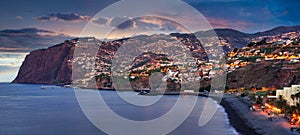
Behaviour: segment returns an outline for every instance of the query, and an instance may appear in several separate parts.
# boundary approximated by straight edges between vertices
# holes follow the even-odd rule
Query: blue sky
[[[11,81],[15,76],[26,54],[33,50],[40,48],[45,48],[68,39],[78,36],[86,24],[91,21],[100,25],[109,25],[114,26],[114,20],[130,19],[130,17],[118,18],[93,18],[94,15],[106,7],[118,1],[116,0],[2,0],[0,8],[0,82],[7,81]],[[279,26],[291,26],[300,24],[300,19],[299,15],[300,9],[300,1],[296,0],[291,0],[287,1],[281,0],[183,0],[203,14],[209,22],[215,28],[231,28],[248,33],[252,33],[267,30]],[[152,20],[148,18],[142,18],[142,20],[129,21],[120,28],[125,29],[139,25],[149,28],[165,27],[167,23],[162,23],[162,21]],[[167,27],[166,32],[171,31],[175,27]],[[195,22],[187,19],[186,21]],[[119,12],[115,11],[116,15]]]
[[[284,0],[183,0],[201,12],[211,23],[215,27],[227,27],[236,29],[245,32],[256,32],[269,29],[281,25],[297,25],[300,21],[298,14],[300,10],[299,6],[300,2],[296,0],[282,1]],[[79,16],[87,16],[91,17],[104,8],[118,1],[115,0],[42,0],[44,1],[36,0],[3,0],[1,3],[0,13],[1,17],[0,29],[19,29],[31,27],[36,27],[40,29],[45,29],[74,36],[78,35],[80,31],[85,25],[88,22],[84,21],[79,22],[67,20],[49,21],[42,21],[36,18],[39,17],[49,17],[50,14],[55,15],[69,15],[76,14]]]

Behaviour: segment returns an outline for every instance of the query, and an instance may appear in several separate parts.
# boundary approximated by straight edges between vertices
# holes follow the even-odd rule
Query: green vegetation
[[[258,46],[268,44],[266,42],[266,38],[265,38],[260,41],[256,43],[257,42],[250,42],[247,46],[247,47]]]
[[[265,52],[266,54],[270,54],[277,48],[271,47],[265,47],[267,48],[262,48],[261,47],[260,52]]]
[[[259,56],[246,57],[242,56],[243,57],[239,57],[238,60],[240,60],[248,62],[256,62],[257,59],[263,59],[263,57]]]
[[[140,62],[136,65],[133,66],[132,69],[137,68],[144,65],[150,61],[150,59],[148,59],[143,61],[141,62]]]

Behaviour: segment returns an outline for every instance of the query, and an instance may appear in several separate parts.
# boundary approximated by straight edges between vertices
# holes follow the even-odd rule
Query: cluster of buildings
[[[152,72],[162,72],[167,74],[167,71],[178,72],[178,75],[185,80],[199,80],[210,79],[218,74],[218,72],[226,68],[229,73],[237,69],[248,65],[254,62],[273,60],[283,60],[295,63],[299,62],[300,58],[300,45],[299,32],[290,32],[274,36],[263,36],[252,39],[253,45],[244,47],[239,49],[235,49],[227,54],[225,65],[220,65],[221,56],[220,53],[224,53],[223,50],[217,49],[230,45],[227,40],[223,39],[216,40],[215,37],[207,37],[206,45],[202,45],[193,35],[185,34],[166,35],[138,36],[133,38],[102,42],[94,38],[87,38],[87,43],[93,41],[100,43],[96,57],[92,57],[87,53],[83,53],[81,57],[75,58],[69,61],[78,64],[82,67],[80,68],[88,70],[93,69],[93,71],[82,75],[86,79],[82,79],[86,83],[95,76],[99,76],[109,78],[111,77],[111,71],[113,62],[117,63],[120,69],[114,75],[127,78],[147,77],[151,75]],[[120,53],[117,52],[120,47],[124,44],[134,46],[130,48],[126,52]],[[137,52],[143,52],[133,59],[131,55]],[[81,45],[86,42],[80,39]],[[263,40],[264,40],[263,44],[258,44]],[[129,76],[127,71],[132,72]],[[218,43],[212,42],[214,41],[218,41]]]
[[[297,103],[300,103],[300,85],[293,85],[290,87],[285,87],[282,89],[280,89],[276,90],[276,98],[279,99],[281,98],[287,101],[287,104],[290,106],[297,106]]]
[[[201,52],[202,47],[201,49],[200,45],[195,45],[195,42],[188,38],[180,38],[181,42],[178,42],[178,39],[174,39],[174,37],[170,37],[165,35],[155,35],[149,36],[141,38],[137,38],[126,41],[126,44],[129,45],[135,44],[138,46],[135,48],[131,48],[133,52],[132,54],[130,53],[127,54],[125,53],[116,57],[122,57],[122,61],[118,61],[118,63],[124,71],[131,71],[130,78],[143,77],[149,76],[152,72],[157,71],[166,73],[169,70],[173,70],[173,72],[177,71],[181,72],[178,75],[187,80],[195,79],[191,73],[197,72],[198,68],[197,64],[193,58],[191,53],[188,51],[192,50],[192,52]],[[134,54],[137,52],[141,52],[141,54],[133,59],[130,55]],[[126,76],[127,72],[120,73],[119,72],[118,76]],[[133,63],[127,63],[131,61]],[[182,46],[184,43],[185,47]]]
[[[252,45],[249,45],[245,47],[238,49],[237,48],[227,54],[227,67],[229,72],[233,71],[241,67],[247,66],[249,64],[256,62],[264,61],[279,60],[290,61],[288,62],[295,63],[300,62],[300,38],[299,40],[300,33],[292,32],[288,32],[290,33],[285,33],[280,35],[274,36],[263,36],[256,38],[252,40]],[[261,41],[264,40],[264,42]]]
[[[300,36],[300,32],[286,32],[288,33],[279,34],[272,36],[260,36],[252,39],[251,41],[255,43],[259,42],[264,39],[266,39],[266,43],[267,43],[274,44],[272,43],[279,44],[283,44],[283,43],[291,41],[291,39],[295,39],[299,37]]]
[[[217,74],[216,68],[223,69],[223,65],[219,65],[218,56],[222,50],[218,50],[215,48],[222,48],[222,44],[215,45],[216,43],[207,44],[205,50],[196,37],[188,34],[180,34],[172,36],[164,35],[138,36],[133,38],[102,42],[94,38],[88,38],[79,41],[77,47],[87,48],[91,42],[97,42],[100,46],[96,46],[98,51],[96,57],[92,56],[87,51],[69,61],[80,67],[83,71],[79,75],[83,77],[78,81],[88,86],[89,81],[94,78],[92,77],[111,78],[111,71],[113,63],[115,63],[119,66],[119,70],[114,73],[114,76],[124,77],[124,79],[130,78],[132,79],[140,77],[146,77],[150,76],[152,72],[162,72],[166,74],[173,73],[179,73],[175,76],[181,77],[183,81],[187,80],[192,81],[197,81],[205,79],[209,79]],[[119,52],[119,48],[124,45],[125,46],[133,46],[126,51]],[[137,52],[141,52],[138,56],[132,57],[131,55]],[[213,54],[208,61],[207,53]],[[128,71],[131,72],[128,77]],[[211,59],[212,57],[217,59]]]

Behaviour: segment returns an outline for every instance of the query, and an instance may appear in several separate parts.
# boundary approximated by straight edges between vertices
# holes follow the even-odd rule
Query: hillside
[[[27,55],[20,69],[18,74],[13,83],[53,84],[63,85],[72,83],[72,65],[75,62],[83,63],[89,60],[87,55],[79,58],[73,58],[74,49],[78,42],[84,43],[90,40],[98,42],[100,44],[98,51],[95,65],[90,65],[96,67],[92,75],[75,68],[80,75],[86,77],[79,80],[85,87],[89,87],[91,80],[96,80],[96,84],[98,88],[112,88],[111,75],[110,71],[111,69],[112,60],[119,47],[123,45],[125,41],[130,44],[142,44],[146,40],[159,43],[160,44],[164,44],[166,48],[172,48],[173,45],[177,44],[170,39],[177,38],[191,53],[194,58],[204,62],[208,60],[205,51],[213,52],[215,48],[205,48],[213,50],[205,50],[193,34],[184,34],[174,33],[169,35],[164,35],[140,36],[104,42],[93,38],[79,38],[68,40],[63,43],[44,49],[36,50]],[[300,83],[300,79],[299,64],[291,64],[287,62],[277,61],[263,61],[261,62],[253,63],[245,67],[233,71],[228,74],[227,84],[228,88],[239,88],[243,87],[248,88],[253,88],[270,87],[274,86],[280,88],[294,84]],[[144,53],[137,57],[131,66],[131,85],[136,89],[149,88],[149,76],[155,72],[160,72],[166,76],[168,69],[176,70],[180,70],[180,75],[188,77],[186,79],[192,78],[187,74],[181,73],[181,72],[185,72],[176,66],[167,66],[174,62],[172,62],[172,58],[163,54],[163,50],[158,53]],[[293,27],[279,27],[268,31],[251,34],[247,34],[231,29],[216,29],[216,32],[220,38],[226,39],[231,48],[240,48],[246,46],[247,44],[252,38],[267,35],[276,35],[279,33],[284,33],[294,31],[300,31],[300,26]],[[209,73],[211,66],[204,64],[199,65],[199,69],[190,69],[195,71],[195,74],[201,75],[192,79],[202,83],[201,87],[209,87],[210,78],[214,76]],[[211,35],[213,31],[208,31],[204,32],[199,32],[195,35],[207,36]],[[174,54],[180,54],[180,51],[176,50]],[[85,68],[92,68],[85,65],[81,65]],[[178,88],[178,86],[170,86],[170,88]],[[171,80],[176,80],[176,78],[171,78]]]
[[[262,61],[260,62],[251,64],[245,67],[236,70],[232,72],[227,74],[227,84],[228,88],[232,89],[239,88],[251,89],[253,88],[260,89],[263,87],[274,87],[279,88],[288,87],[292,85],[299,84],[300,84],[300,63],[295,64],[295,63],[284,62],[280,61]]]
[[[229,44],[231,49],[236,48],[241,48],[245,46],[249,43],[252,41],[250,40],[257,38],[267,36],[276,36],[284,33],[295,32],[300,32],[300,26],[293,26],[289,27],[283,26],[278,26],[280,27],[273,28],[273,29],[261,32],[253,33],[245,33],[232,29],[224,28],[226,29],[217,29],[206,31],[200,31],[195,33],[195,35],[200,36],[205,36],[203,37],[209,36],[214,32],[222,39],[226,39]]]

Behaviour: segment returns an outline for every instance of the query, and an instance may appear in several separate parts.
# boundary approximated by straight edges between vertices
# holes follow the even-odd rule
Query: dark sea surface
[[[73,88],[66,88],[54,86],[50,86],[43,90],[41,89],[42,85],[24,84],[18,84],[0,83],[0,135],[99,135],[106,134],[90,122],[81,109],[78,102]],[[118,96],[118,94],[114,91],[94,91],[100,93],[110,108],[118,115],[131,120],[140,121],[152,120],[163,115],[171,109],[179,96],[164,96],[156,103],[150,106],[142,107],[129,104]],[[191,135],[201,134],[206,135],[224,135],[238,134],[234,128],[229,124],[227,115],[222,107],[216,104],[219,108],[211,120],[204,127],[199,127],[198,124],[199,118],[204,106],[204,101],[208,98],[202,97],[197,97],[199,98],[194,109],[187,119],[178,127],[168,134],[173,134],[180,135],[184,134]],[[124,92],[123,94],[134,97],[141,96],[134,92]],[[169,122],[161,123],[161,128]],[[118,130],[114,125],[108,125],[112,128]],[[188,96],[181,98],[189,98]],[[144,96],[146,100],[148,97]]]

